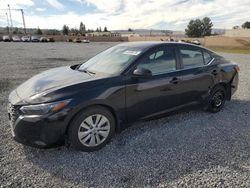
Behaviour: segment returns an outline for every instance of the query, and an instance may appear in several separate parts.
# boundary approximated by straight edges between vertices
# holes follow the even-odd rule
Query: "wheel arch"
[[[77,110],[74,114],[70,119],[68,123],[66,128],[65,133],[66,138],[67,138],[69,129],[72,122],[76,116],[84,110],[88,109],[89,108],[96,107],[100,106],[106,109],[110,112],[111,112],[115,120],[115,124],[116,124],[115,128],[115,132],[120,132],[121,129],[120,124],[119,118],[117,112],[116,113],[115,109],[108,105],[104,104],[91,104],[86,106],[85,106]]]
[[[216,85],[214,85],[213,89],[219,86],[225,87],[224,88],[226,92],[226,100],[231,100],[231,86],[230,82],[226,83],[228,82],[221,82],[217,83]]]

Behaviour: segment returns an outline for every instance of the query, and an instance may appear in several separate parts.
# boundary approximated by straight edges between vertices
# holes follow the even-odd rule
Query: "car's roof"
[[[198,47],[205,49],[206,49],[206,48],[193,44],[182,42],[175,42],[159,41],[147,41],[143,42],[128,42],[119,44],[118,46],[122,46],[134,48],[141,49],[141,50],[151,48],[151,47],[155,47],[163,44],[178,45],[184,45]]]

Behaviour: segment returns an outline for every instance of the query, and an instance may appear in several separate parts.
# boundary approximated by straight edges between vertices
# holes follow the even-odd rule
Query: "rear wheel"
[[[224,87],[222,86],[216,86],[212,91],[210,95],[208,103],[208,107],[207,110],[213,113],[219,112],[223,107],[225,103],[226,99],[226,91]]]
[[[105,108],[100,106],[97,106],[84,110],[77,115],[70,126],[69,133],[69,145],[78,150],[87,151],[93,151],[101,149],[104,146],[109,142],[114,134],[115,130],[115,121],[113,116],[112,113]]]

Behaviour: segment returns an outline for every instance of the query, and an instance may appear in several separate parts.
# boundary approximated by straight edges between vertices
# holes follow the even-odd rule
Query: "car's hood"
[[[60,88],[79,83],[84,82],[88,80],[94,79],[95,77],[86,73],[71,69],[70,67],[61,67],[52,69],[49,70],[41,73],[31,78],[19,86],[16,90],[18,96],[19,96],[21,100],[25,100],[27,98],[31,97],[40,93],[43,93],[49,90],[50,91]]]

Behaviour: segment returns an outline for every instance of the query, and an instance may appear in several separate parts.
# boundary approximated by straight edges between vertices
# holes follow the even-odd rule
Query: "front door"
[[[180,105],[180,99],[181,87],[179,83],[181,78],[178,71],[176,71],[177,65],[175,50],[171,46],[165,45],[152,50],[144,55],[138,62],[135,68],[139,67],[146,68],[152,72],[152,77],[144,78],[136,77],[131,74],[127,75],[126,86],[126,97],[127,117],[129,122],[139,119],[148,117],[152,115],[155,115],[175,106]]]

